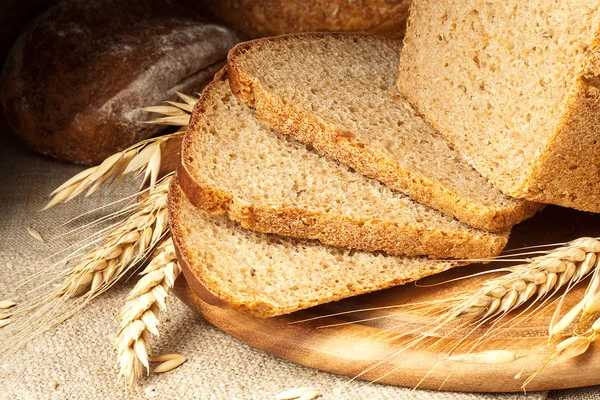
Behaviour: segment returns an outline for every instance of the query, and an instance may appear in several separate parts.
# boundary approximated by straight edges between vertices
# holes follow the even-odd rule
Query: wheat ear
[[[143,111],[161,114],[164,116],[162,117],[153,119],[145,122],[149,124],[168,125],[186,127],[189,123],[190,115],[192,112],[194,106],[198,99],[181,93],[177,92],[178,97],[184,102],[179,102],[165,101],[169,105],[154,106],[142,108],[138,111]]]
[[[502,317],[526,303],[533,304],[548,299],[562,288],[566,289],[557,305],[549,327],[549,341],[567,329],[579,317],[578,327],[574,334],[554,345],[544,364],[533,374],[525,380],[522,386],[524,389],[548,364],[563,362],[586,352],[592,342],[597,340],[600,330],[600,319],[596,320],[592,327],[585,330],[591,321],[600,311],[600,242],[597,238],[583,237],[531,259],[527,263],[508,268],[508,273],[498,278],[489,280],[473,292],[466,293],[444,314],[483,322]],[[582,300],[559,319],[564,296],[577,284],[591,274],[592,278]]]
[[[42,210],[45,210],[70,200],[87,190],[87,197],[108,181],[116,185],[120,183],[127,174],[133,173],[136,177],[144,174],[142,186],[149,180],[150,186],[154,185],[158,177],[161,161],[161,152],[167,141],[184,136],[183,130],[171,134],[149,139],[139,142],[120,152],[114,154],[103,161],[100,165],[89,168],[77,174],[57,188],[51,193],[52,199]],[[197,99],[178,92],[176,93],[183,102],[166,101],[169,105],[145,107],[137,111],[142,111],[162,114],[164,117],[153,119],[145,122],[151,124],[168,125],[184,127],[188,125],[191,112]]]
[[[465,294],[462,301],[454,308],[456,316],[474,319],[485,319],[505,314],[519,307],[535,296],[535,301],[539,301],[556,292],[566,286],[573,286],[597,268],[600,261],[600,242],[597,238],[583,237],[567,243],[565,247],[560,247],[549,251],[545,254],[531,259],[528,263],[517,265],[508,269],[509,273],[498,278],[487,281],[482,287],[474,292]]]
[[[157,328],[159,324],[158,313],[166,309],[166,300],[168,295],[181,271],[176,259],[173,241],[169,237],[157,247],[154,257],[145,269],[140,273],[141,277],[127,297],[127,301],[118,318],[121,322],[121,327],[115,339],[115,346],[118,351],[118,357],[120,365],[120,372],[129,385],[133,385],[142,375],[144,366],[149,372],[150,335],[158,336],[159,332]]]
[[[426,329],[420,328],[409,333],[419,335],[400,350],[389,356],[387,360],[420,343],[425,339],[438,334],[442,328],[447,327],[455,321],[463,321],[457,327],[451,328],[453,332],[467,327],[471,331],[453,346],[446,358],[450,360],[454,357],[465,358],[472,356],[481,358],[481,354],[470,354],[454,356],[453,351],[468,338],[470,334],[480,327],[488,327],[484,337],[490,337],[500,320],[510,312],[528,303],[528,309],[538,303],[544,303],[549,300],[561,289],[565,289],[557,306],[549,328],[549,340],[565,330],[580,316],[578,327],[574,335],[558,343],[548,357],[548,361],[538,372],[524,382],[523,388],[550,362],[560,362],[584,353],[592,342],[599,338],[600,322],[596,321],[586,332],[580,333],[600,312],[600,238],[582,237],[549,251],[537,250],[532,253],[541,255],[528,259],[526,263],[498,270],[507,273],[497,278],[487,280],[478,288],[461,293],[455,297],[441,301],[426,302],[402,305],[380,307],[376,309],[408,308],[434,317]],[[559,319],[564,298],[569,291],[582,280],[593,274],[583,299],[572,309]],[[501,349],[485,355],[489,362],[497,362],[498,351],[510,355],[512,360],[518,358],[516,354]],[[322,318],[374,309],[356,310],[316,317],[296,322],[304,322]],[[378,362],[359,374],[358,377],[378,366],[383,362]],[[474,344],[472,349],[480,343],[481,339]],[[339,326],[344,323],[324,326]],[[360,319],[347,323],[358,323]],[[494,324],[485,324],[494,320]]]
[[[143,185],[149,181],[151,188],[157,182],[161,163],[161,154],[165,144],[170,140],[181,137],[185,132],[175,132],[175,133],[146,140],[139,142],[132,146],[105,159],[100,165],[89,168],[79,173],[68,180],[51,193],[52,199],[42,210],[46,210],[59,204],[67,202],[87,190],[86,196],[91,194],[108,181],[116,185],[120,184],[127,174],[133,173],[136,178],[144,173]]]
[[[79,261],[72,266],[61,288],[60,293],[69,296],[77,295],[85,293],[92,296],[103,290],[126,272],[130,267],[143,259],[148,253],[166,234],[168,228],[167,217],[167,196],[170,177],[167,177],[148,190],[147,196],[140,200],[134,212],[126,218],[108,233],[104,242],[81,257]]]

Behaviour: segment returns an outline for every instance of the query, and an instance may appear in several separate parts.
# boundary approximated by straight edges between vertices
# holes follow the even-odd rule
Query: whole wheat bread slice
[[[171,233],[185,277],[195,293],[211,304],[226,304],[261,317],[270,317],[349,297],[398,285],[446,270],[460,264],[456,262],[394,256],[358,251],[323,245],[315,241],[301,240],[260,233],[244,229],[237,223],[224,216],[212,216],[191,204],[179,187],[177,180],[173,179],[169,196],[169,209]]]
[[[402,53],[398,85],[409,101],[469,159],[473,166],[505,193],[517,197],[600,213],[600,14],[600,1],[549,1],[545,0],[480,2],[476,1],[446,2],[431,0],[418,0],[413,3],[408,31]]]
[[[479,258],[497,255],[507,242],[508,233],[496,234],[477,230],[418,203],[400,193],[394,192],[379,182],[352,171],[345,166],[287,135],[279,134],[257,119],[253,110],[233,96],[224,72],[220,72],[202,94],[194,109],[189,127],[182,144],[181,161],[178,171],[182,188],[194,205],[213,214],[226,214],[249,229],[299,238],[317,239],[327,244],[372,251],[381,250],[391,254],[424,255],[435,258]]]
[[[381,38],[358,34],[304,34],[262,39],[240,44],[230,51],[228,58],[230,81],[234,94],[257,110],[258,118],[275,128],[317,148],[331,157],[349,165],[360,173],[379,180],[391,188],[405,193],[417,201],[440,211],[472,226],[490,231],[503,231],[534,214],[539,205],[505,196],[490,184],[463,159],[459,153],[452,149],[446,139],[423,120],[400,94],[396,86],[397,67],[399,62],[398,43]]]

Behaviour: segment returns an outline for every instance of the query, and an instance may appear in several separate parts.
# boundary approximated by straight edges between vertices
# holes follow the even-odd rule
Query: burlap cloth
[[[547,398],[600,399],[598,387],[552,393],[514,394],[465,394],[416,390],[359,382],[347,383],[348,378],[306,368],[274,357],[249,347],[208,324],[175,299],[170,301],[166,319],[160,327],[161,336],[152,342],[154,353],[175,352],[188,356],[189,361],[179,368],[166,374],[152,374],[145,378],[131,391],[119,378],[112,341],[118,326],[115,317],[132,282],[125,282],[104,295],[73,318],[39,337],[17,353],[0,360],[0,399],[110,399],[133,398],[188,399],[273,399],[275,395],[290,388],[312,386],[326,393],[322,398],[371,399],[543,399]],[[6,134],[7,129],[3,123],[0,127],[0,208],[0,268],[3,272],[0,279],[0,299],[21,279],[39,268],[35,263],[66,244],[60,240],[42,244],[31,237],[25,228],[32,226],[47,238],[66,230],[57,226],[74,216],[134,192],[136,187],[132,183],[113,193],[105,189],[87,199],[79,199],[41,214],[38,210],[46,203],[50,191],[82,168],[63,164],[34,154],[21,147],[14,139]],[[344,391],[331,394],[334,389],[344,385]]]

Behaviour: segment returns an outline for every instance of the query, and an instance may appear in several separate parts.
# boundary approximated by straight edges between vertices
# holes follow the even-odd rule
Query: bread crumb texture
[[[572,0],[559,2],[540,0],[526,1],[481,2],[477,1],[447,2],[415,0],[401,58],[398,87],[411,103],[466,156],[475,168],[505,193],[517,197],[591,211],[600,212],[600,136],[599,132],[600,112],[598,33],[600,26],[600,2]]]
[[[495,234],[475,229],[416,202],[401,193],[394,192],[378,181],[359,174],[290,136],[278,133],[257,119],[253,111],[233,95],[225,77],[221,74],[203,93],[195,108],[190,126],[183,143],[180,176],[182,188],[195,205],[214,214],[227,213],[231,218],[241,222],[245,228],[303,238],[317,239],[329,244],[367,250],[381,250],[395,254],[414,255],[426,255],[437,258],[473,258],[497,255],[507,242],[507,233]]]
[[[231,51],[228,60],[231,84],[236,95],[256,108],[258,117],[271,126],[319,149],[331,157],[349,165],[360,173],[378,179],[393,189],[405,193],[417,201],[478,228],[490,231],[502,231],[530,216],[540,207],[536,204],[505,196],[469,165],[461,155],[450,146],[449,142],[426,122],[399,92],[396,83],[399,54],[397,43],[380,38],[357,34],[307,34],[257,40],[241,44]]]

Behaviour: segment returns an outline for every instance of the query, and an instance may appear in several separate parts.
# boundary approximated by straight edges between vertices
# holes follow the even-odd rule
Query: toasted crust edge
[[[339,33],[333,34],[319,33],[285,35],[280,37],[259,39],[238,44],[229,52],[228,59],[229,81],[234,95],[255,109],[259,119],[283,133],[290,135],[305,143],[313,145],[331,157],[350,166],[362,174],[381,181],[392,189],[405,193],[417,201],[476,228],[492,232],[503,232],[520,222],[531,217],[542,208],[540,204],[522,200],[511,199],[509,207],[490,208],[472,202],[439,185],[423,176],[403,168],[374,149],[352,139],[356,135],[337,131],[335,127],[319,121],[316,117],[305,112],[268,93],[259,80],[248,73],[238,60],[245,52],[254,47],[260,47],[273,42],[319,39],[328,36],[344,38],[357,38],[385,42],[391,46],[397,46],[395,42],[382,38],[376,38],[362,34]],[[439,193],[438,197],[432,194]]]
[[[327,244],[370,251],[384,251],[390,254],[414,256],[427,256],[433,258],[484,258],[496,256],[501,252],[508,240],[508,233],[492,234],[485,232],[479,237],[456,231],[428,230],[416,226],[406,225],[402,226],[389,221],[377,220],[359,220],[346,217],[335,217],[295,207],[261,207],[244,204],[232,195],[196,176],[191,172],[188,164],[192,159],[188,157],[198,124],[203,118],[203,110],[207,108],[207,102],[215,85],[227,79],[226,70],[221,70],[215,77],[214,81],[208,85],[194,108],[187,134],[183,141],[181,152],[181,161],[178,168],[178,175],[182,189],[193,205],[215,215],[226,214],[232,219],[240,222],[244,228],[266,233],[271,233],[299,238],[316,239]]]

